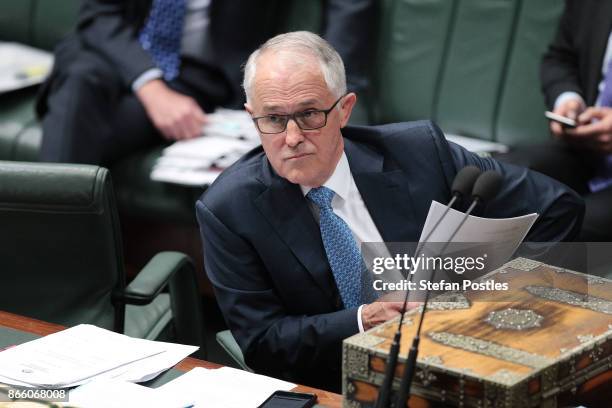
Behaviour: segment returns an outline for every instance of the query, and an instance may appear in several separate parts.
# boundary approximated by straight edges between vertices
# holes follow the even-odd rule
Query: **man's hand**
[[[608,107],[590,107],[578,117],[579,126],[574,129],[570,129],[565,131],[575,144],[601,154],[608,154],[612,153],[612,108]]]
[[[579,114],[584,111],[585,107],[580,99],[575,99],[571,98],[566,100],[554,109],[553,113],[576,120]],[[562,125],[557,122],[551,121],[550,124],[550,130],[556,137],[561,138],[565,137],[566,129]]]
[[[162,80],[156,79],[145,84],[136,91],[136,95],[143,105],[149,117],[155,126],[167,140],[176,140],[192,138],[201,135],[203,126],[206,120],[205,114],[194,99],[170,89]]]
[[[368,330],[393,318],[400,315],[403,304],[403,301],[387,301],[382,298],[380,300],[364,306],[361,312],[362,323],[364,330]],[[417,302],[409,302],[408,304],[407,311],[421,304]]]

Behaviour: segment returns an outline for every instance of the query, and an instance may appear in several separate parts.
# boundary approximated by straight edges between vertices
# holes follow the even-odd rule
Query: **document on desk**
[[[159,342],[153,342],[157,344],[163,345],[164,351],[160,353],[121,366],[88,379],[80,381],[71,385],[74,386],[84,384],[92,380],[110,380],[125,381],[135,383],[148,381],[156,377],[163,372],[173,367],[200,347],[173,343]],[[139,339],[133,339],[138,342],[152,342],[154,341]],[[2,381],[2,377],[0,377],[0,384]]]
[[[155,390],[167,395],[179,395],[187,397],[193,401],[194,407],[239,408],[256,408],[262,403],[276,390],[288,391],[294,388],[295,384],[269,377],[227,367],[216,369],[208,369],[197,367]]]
[[[537,213],[531,213],[523,216],[499,219],[484,218],[470,215],[453,238],[451,243],[460,243],[473,244],[480,252],[486,247],[487,266],[494,268],[508,261],[523,240],[538,217]],[[464,218],[464,213],[451,208],[446,216],[427,241],[431,243],[446,243]],[[420,242],[427,236],[446,209],[446,206],[433,200],[420,237]],[[450,244],[447,249],[451,252],[460,248],[468,248],[470,245],[456,245]],[[430,249],[438,249],[441,245],[429,245]]]
[[[131,338],[120,334],[91,325],[82,324],[11,348],[0,353],[0,377],[35,386],[49,388],[60,388],[74,385],[99,375],[125,366],[129,364],[165,352],[163,343]]]
[[[114,380],[95,380],[91,382],[74,389],[69,392],[69,405],[72,406],[92,408],[113,408],[136,407],[159,408],[182,408],[194,406],[192,401],[184,395],[164,393],[154,389],[124,381]]]

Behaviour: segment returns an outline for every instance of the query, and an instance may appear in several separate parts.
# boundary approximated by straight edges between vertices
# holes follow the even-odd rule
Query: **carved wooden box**
[[[595,390],[597,398],[606,400],[612,407],[612,281],[559,268],[519,257],[481,279],[509,283],[509,290],[502,293],[478,291],[454,292],[441,295],[428,308],[423,325],[416,372],[412,387],[410,406],[519,407],[554,406],[571,401],[590,390]],[[343,381],[344,407],[372,407],[383,379],[387,355],[399,318],[360,334],[346,339],[343,346]],[[415,309],[407,313],[402,330],[401,351],[393,387],[397,390],[404,368],[404,361],[418,324],[419,310]]]

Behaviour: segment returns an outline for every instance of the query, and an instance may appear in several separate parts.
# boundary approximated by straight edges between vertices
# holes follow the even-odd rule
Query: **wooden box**
[[[502,293],[479,291],[451,292],[439,296],[428,307],[423,325],[416,372],[411,391],[410,406],[517,407],[558,406],[593,391],[595,400],[592,406],[612,406],[612,281],[559,268],[522,258],[517,258],[483,277],[480,281],[508,282],[509,290]],[[387,354],[399,321],[395,319],[361,334],[345,339],[343,346],[343,381],[344,407],[372,407],[384,375]],[[406,356],[418,324],[419,310],[414,308],[406,316],[402,330],[401,350],[393,386],[398,388]]]

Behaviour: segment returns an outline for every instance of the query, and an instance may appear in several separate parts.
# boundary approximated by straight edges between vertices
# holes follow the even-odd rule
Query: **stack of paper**
[[[46,51],[27,46],[23,44],[8,42],[0,42],[0,93],[6,92],[22,88],[42,82],[46,77],[50,71],[53,64],[53,55]]]
[[[259,144],[259,137],[249,114],[245,111],[220,109],[211,114],[207,115],[207,122],[203,129],[203,136],[193,139],[178,141],[164,150],[153,169],[151,175],[152,180],[167,182],[184,185],[201,186],[212,183],[222,170],[232,164],[244,154]]]
[[[30,387],[57,388],[67,388],[101,378],[112,378],[135,382],[147,380],[170,368],[198,349],[198,347],[136,339],[90,325],[83,324],[8,349],[0,353],[0,382],[8,384]]]

